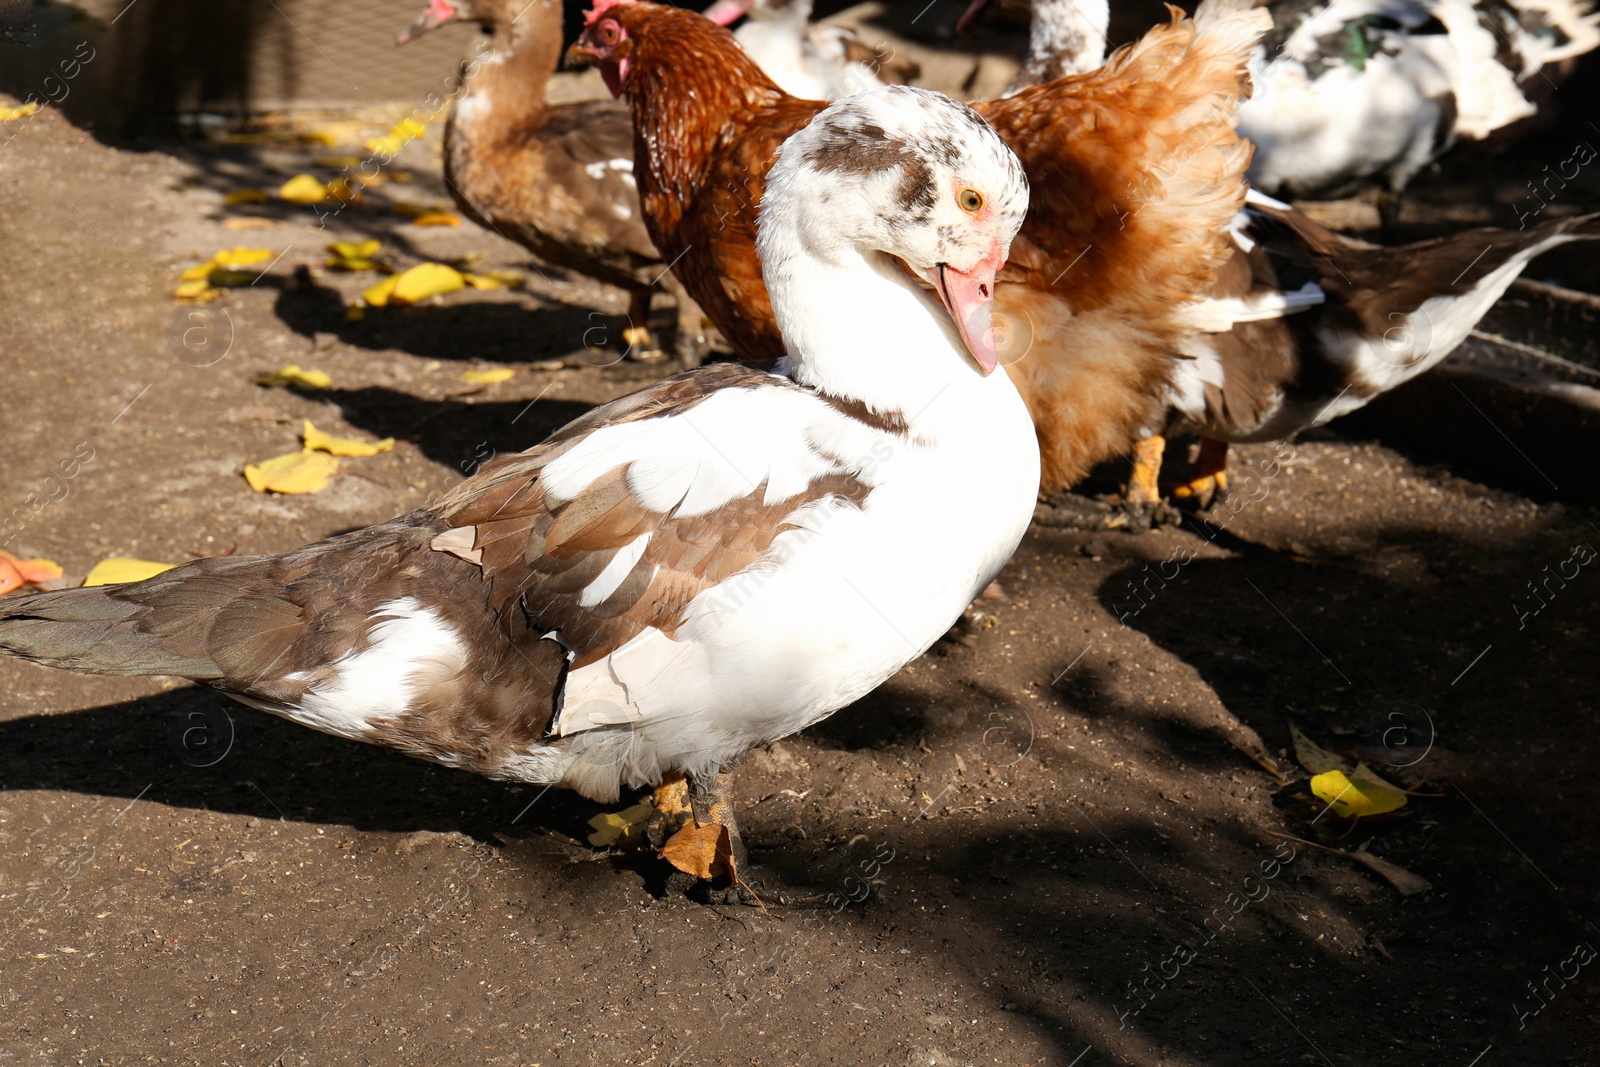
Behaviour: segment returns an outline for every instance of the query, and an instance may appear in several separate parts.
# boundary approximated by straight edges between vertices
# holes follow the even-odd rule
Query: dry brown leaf
[[[717,824],[703,825],[691,822],[670,838],[659,854],[676,868],[701,879],[708,879],[731,872],[731,840],[726,828]]]

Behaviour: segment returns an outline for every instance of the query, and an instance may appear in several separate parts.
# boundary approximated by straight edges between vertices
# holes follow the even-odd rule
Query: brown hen
[[[1035,419],[1042,449],[1043,489],[1071,486],[1100,460],[1124,453],[1158,412],[1180,341],[1194,333],[1181,308],[1203,297],[1230,251],[1225,229],[1243,202],[1250,147],[1234,133],[1235,110],[1250,89],[1245,63],[1268,18],[1235,2],[1208,5],[1193,21],[1173,8],[1172,21],[1114,54],[1104,68],[975,106],[1020,157],[1031,181],[1032,206],[995,296],[997,343]],[[599,0],[568,60],[597,65],[614,93],[627,94],[633,118],[640,194],[651,236],[692,295],[744,359],[775,359],[783,353],[755,253],[755,221],[767,171],[781,142],[827,105],[785,96],[746,55],[727,31],[692,13],[635,0]]]

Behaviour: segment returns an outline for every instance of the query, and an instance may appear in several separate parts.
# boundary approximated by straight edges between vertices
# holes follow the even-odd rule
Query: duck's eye
[[[985,200],[982,194],[975,189],[967,187],[960,190],[957,196],[958,203],[962,210],[970,214],[976,214],[983,209]]]

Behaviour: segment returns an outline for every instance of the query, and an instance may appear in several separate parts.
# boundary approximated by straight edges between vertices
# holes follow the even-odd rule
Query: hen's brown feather
[[[1266,16],[1233,11],[1216,16],[1214,31],[1173,11],[1173,21],[1116,54],[1101,71],[1052,83],[1004,100],[975,105],[1020,157],[1029,176],[1033,203],[996,293],[998,323],[1019,342],[1009,350],[1012,372],[1035,418],[1041,442],[1045,488],[1069,486],[1098,461],[1126,450],[1144,425],[1154,420],[1176,340],[1193,330],[1178,315],[1180,305],[1203,298],[1228,250],[1224,229],[1243,201],[1249,149],[1233,131],[1233,111],[1249,90],[1245,61]],[[755,219],[767,172],[781,143],[827,105],[786,96],[750,61],[726,30],[690,13],[642,2],[611,6],[605,13],[627,29],[628,83],[643,206],[652,237],[688,290],[745,359],[774,359],[784,352],[755,255]]]

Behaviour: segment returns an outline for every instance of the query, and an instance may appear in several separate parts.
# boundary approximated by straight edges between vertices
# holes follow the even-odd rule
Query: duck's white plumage
[[[1257,146],[1249,175],[1255,187],[1270,194],[1300,197],[1342,195],[1372,182],[1397,192],[1459,139],[1477,140],[1536,112],[1522,86],[1552,64],[1600,47],[1600,18],[1589,0],[1275,0],[1267,5],[1275,28],[1258,46],[1252,68],[1254,92],[1239,110],[1239,131]],[[1030,0],[1034,18],[1027,56],[1009,92],[1068,74],[1085,73],[1103,64],[1109,11],[1103,0]],[[988,2],[975,0],[967,19]]]
[[[741,46],[772,80],[788,95],[810,100],[835,100],[885,84],[876,68],[854,56],[867,52],[848,28],[810,21],[813,8],[812,0],[720,0],[704,13],[715,21],[729,23],[741,16],[749,16],[733,33]]]
[[[1397,192],[1459,139],[1480,139],[1537,111],[1521,87],[1549,64],[1600,46],[1600,32],[1586,0],[1282,0],[1272,6],[1277,30],[1262,44],[1254,71],[1257,93],[1240,111],[1240,131],[1259,146],[1250,176],[1257,187],[1269,193],[1297,196],[1340,195],[1372,181]]]
[[[58,666],[99,672],[185,674],[291,720],[502,778],[567,785],[601,800],[676,772],[708,779],[750,747],[805,727],[871,690],[930,645],[1004,564],[1028,525],[1038,482],[1038,447],[1022,401],[1003,370],[982,374],[947,313],[896,263],[983,295],[950,300],[976,317],[1027,207],[1026,183],[1015,158],[975,113],[934,93],[895,87],[859,95],[832,107],[786,144],[769,177],[759,232],[766,281],[789,346],[788,377],[726,364],[683,374],[590,413],[527,453],[496,458],[431,509],[279,556],[200,560],[141,584],[10,599],[0,609],[0,650]],[[958,193],[981,191],[982,211],[963,211]]]

